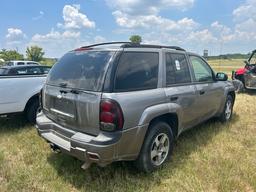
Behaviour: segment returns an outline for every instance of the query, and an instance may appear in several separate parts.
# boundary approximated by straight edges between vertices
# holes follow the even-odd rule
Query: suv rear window
[[[109,51],[97,51],[77,52],[73,51],[68,53],[61,58],[53,67],[50,72],[48,77],[47,84],[55,86],[65,85],[66,87],[73,88],[81,89],[89,91],[101,91],[103,83],[104,76],[107,69],[107,65],[114,53]]]
[[[157,88],[158,77],[159,55],[157,52],[124,52],[121,57],[119,61],[116,77],[115,82],[115,91],[121,91],[119,92],[130,91],[152,89]]]

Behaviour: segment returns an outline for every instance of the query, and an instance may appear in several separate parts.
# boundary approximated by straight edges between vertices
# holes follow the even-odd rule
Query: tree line
[[[27,47],[25,56],[17,51],[18,50],[10,50],[4,49],[0,50],[0,63],[5,61],[18,60],[23,60],[25,59],[33,61],[40,62],[46,59],[46,60],[48,59],[44,58],[45,53],[41,47],[37,46],[29,46],[31,47]],[[141,36],[137,35],[132,35],[129,39],[130,41],[134,43],[138,43],[138,44],[142,42],[142,40]]]
[[[39,62],[43,60],[44,52],[42,48],[37,46],[29,46],[31,47],[27,47],[26,52],[26,59],[33,61]],[[3,59],[4,61],[17,60],[25,60],[24,55],[15,50],[10,50],[2,49],[0,52],[0,59]]]

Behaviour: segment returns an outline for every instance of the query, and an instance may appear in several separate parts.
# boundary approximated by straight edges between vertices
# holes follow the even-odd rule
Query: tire
[[[35,99],[33,100],[29,103],[27,108],[26,111],[26,117],[28,121],[29,122],[34,124],[35,122],[36,124],[36,116],[39,109],[39,100],[37,99]]]
[[[171,128],[167,123],[163,122],[156,122],[149,126],[149,129],[144,141],[141,151],[136,161],[135,160],[135,165],[140,171],[148,173],[153,171],[160,167],[166,162],[170,159],[173,149],[173,136]],[[157,145],[158,142],[158,147]]]
[[[224,123],[230,121],[232,117],[233,113],[233,107],[234,101],[231,95],[228,95],[225,103],[225,106],[222,113],[219,118],[220,121]]]

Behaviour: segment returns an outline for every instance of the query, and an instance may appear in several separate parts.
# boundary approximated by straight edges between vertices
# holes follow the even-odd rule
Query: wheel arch
[[[29,98],[25,106],[24,111],[26,113],[28,109],[28,108],[32,102],[36,101],[34,100],[39,100],[39,93],[36,94]]]
[[[149,127],[147,131],[148,132],[150,128],[150,124],[151,125],[154,123],[160,122],[164,122],[168,124],[170,127],[172,131],[173,136],[174,138],[178,137],[179,131],[179,124],[178,115],[175,113],[165,113],[167,114],[163,114],[152,119],[149,123]]]

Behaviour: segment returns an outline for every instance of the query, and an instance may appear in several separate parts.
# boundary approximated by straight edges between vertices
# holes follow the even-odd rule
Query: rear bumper
[[[37,123],[36,127],[39,135],[52,145],[56,146],[61,151],[77,158],[88,163],[94,162],[102,166],[110,163],[114,161],[127,160],[132,160],[136,159],[140,151],[147,129],[148,125],[140,126],[118,132],[110,133],[106,132],[102,132],[97,136],[93,136],[83,133],[74,131],[61,126],[55,123],[48,118],[41,112],[37,117]]]

